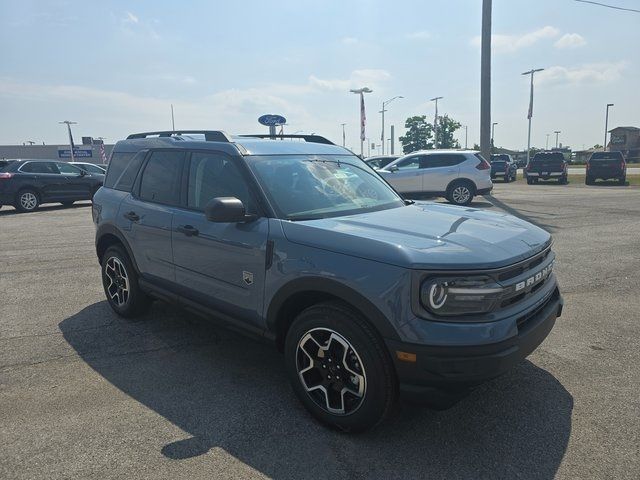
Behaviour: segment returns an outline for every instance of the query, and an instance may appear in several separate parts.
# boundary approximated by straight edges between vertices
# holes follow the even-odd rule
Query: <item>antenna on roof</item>
[[[175,131],[174,112],[173,103],[172,105],[171,103],[171,113],[172,127],[172,131]]]

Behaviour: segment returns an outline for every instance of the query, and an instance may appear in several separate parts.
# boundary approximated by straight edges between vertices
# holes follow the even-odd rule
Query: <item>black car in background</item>
[[[525,168],[524,173],[529,185],[536,183],[541,180],[557,179],[559,184],[563,185],[568,183],[568,176],[567,163],[562,153],[558,152],[538,152]]]
[[[0,169],[0,205],[13,205],[19,212],[27,212],[36,210],[41,203],[61,203],[68,206],[79,200],[90,200],[103,183],[104,175],[94,174],[88,174],[82,170],[66,162],[42,160],[22,160],[12,162]]]
[[[518,167],[509,154],[493,154],[491,157],[491,179],[502,178],[504,182],[509,182],[517,180],[517,171]]]
[[[623,155],[620,151],[606,152],[594,152],[586,163],[586,168],[585,185],[593,185],[597,179],[608,180],[616,180],[621,184],[626,184],[626,163]]]
[[[385,167],[393,161],[395,161],[400,156],[390,155],[379,156],[374,156],[366,158],[365,161],[368,165],[375,169],[380,169]]]

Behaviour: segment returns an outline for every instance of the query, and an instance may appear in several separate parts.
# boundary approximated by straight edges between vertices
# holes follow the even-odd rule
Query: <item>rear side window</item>
[[[104,182],[104,186],[112,189],[132,159],[137,154],[129,152],[114,152],[111,157]]]
[[[140,168],[146,155],[146,151],[139,152],[129,161],[120,177],[115,184],[113,188],[122,191],[130,192],[132,188]]]
[[[142,174],[139,197],[143,200],[151,202],[172,205],[178,205],[180,202],[180,192],[181,176],[185,155],[183,151],[160,151],[153,152]]]
[[[81,175],[81,170],[77,167],[76,166],[60,162],[57,165],[60,172],[61,173],[65,175]]]
[[[20,171],[27,173],[55,174],[60,174],[55,162],[29,162],[22,165]]]

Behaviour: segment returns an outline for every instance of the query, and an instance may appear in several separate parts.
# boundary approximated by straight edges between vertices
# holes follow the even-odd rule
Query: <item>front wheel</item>
[[[560,185],[564,185],[568,184],[568,178],[565,176],[562,177],[561,176],[558,182]]]
[[[473,199],[474,193],[474,189],[468,182],[464,181],[457,181],[452,184],[448,189],[446,195],[447,200],[451,203],[456,205],[465,206],[470,204]]]
[[[622,177],[624,178],[619,179],[619,184],[621,185],[625,185],[626,183],[626,177]]]
[[[383,342],[375,330],[356,312],[340,302],[326,302],[307,308],[295,319],[287,334],[285,345],[285,359],[288,376],[296,394],[308,411],[321,422],[344,431],[355,432],[370,429],[382,421],[388,414],[397,397],[397,383],[393,366]]]
[[[138,276],[128,256],[121,246],[115,245],[108,248],[102,259],[102,276],[103,286],[107,300],[112,309],[119,315],[128,318],[139,316],[147,310],[150,304],[150,299],[140,288],[138,284]]]

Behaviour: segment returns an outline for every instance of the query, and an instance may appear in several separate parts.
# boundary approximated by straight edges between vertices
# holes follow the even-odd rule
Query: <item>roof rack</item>
[[[174,131],[158,131],[139,133],[129,135],[126,139],[141,139],[153,136],[164,137],[178,136],[185,134],[200,134],[204,135],[206,141],[227,142],[231,142],[233,141],[229,135],[223,131],[217,130],[176,130]]]
[[[275,135],[267,134],[252,134],[250,135],[244,134],[238,136],[243,137],[250,137],[276,139],[302,139],[307,142],[314,143],[319,143],[323,144],[334,145],[334,143],[322,136],[317,135],[313,134],[309,135],[299,134],[279,134]]]

